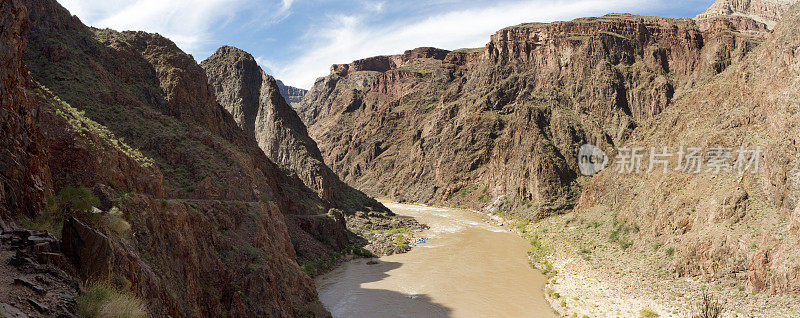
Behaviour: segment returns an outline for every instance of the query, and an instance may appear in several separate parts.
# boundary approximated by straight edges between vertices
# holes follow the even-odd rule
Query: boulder
[[[71,216],[65,220],[62,232],[62,249],[64,253],[71,261],[76,268],[81,279],[87,281],[103,281],[111,277],[113,258],[113,251],[109,240],[107,236],[95,230]]]

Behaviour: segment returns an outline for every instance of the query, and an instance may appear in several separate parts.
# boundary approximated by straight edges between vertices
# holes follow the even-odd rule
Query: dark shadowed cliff
[[[207,316],[264,316],[285,317],[327,315],[317,299],[314,284],[295,261],[296,251],[325,254],[337,248],[337,237],[346,237],[344,226],[327,215],[328,205],[297,178],[288,175],[265,156],[256,143],[236,125],[235,120],[219,104],[202,68],[169,40],[156,34],[93,29],[85,26],[53,0],[2,2],[3,36],[3,117],[3,165],[2,218],[5,229],[22,225],[52,233],[10,232],[12,246],[21,246],[32,256],[18,266],[37,269],[57,268],[85,283],[80,287],[86,291],[91,282],[110,284],[143,300],[150,315],[186,317]],[[16,305],[31,313],[45,310],[30,303]],[[10,294],[0,293],[0,302],[12,302],[16,288]],[[46,245],[28,250],[24,245],[44,241]],[[47,297],[37,300],[56,308]],[[63,305],[72,312],[74,302]]]

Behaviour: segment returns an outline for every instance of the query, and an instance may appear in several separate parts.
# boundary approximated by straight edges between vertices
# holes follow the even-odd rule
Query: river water
[[[383,203],[398,215],[413,217],[431,227],[421,235],[429,238],[427,242],[419,245],[407,253],[388,256],[377,259],[378,264],[368,265],[365,259],[353,260],[316,279],[320,300],[335,317],[557,317],[544,298],[545,277],[528,266],[526,252],[530,246],[525,239],[502,228],[485,223],[485,217],[477,213],[463,210],[390,203]]]

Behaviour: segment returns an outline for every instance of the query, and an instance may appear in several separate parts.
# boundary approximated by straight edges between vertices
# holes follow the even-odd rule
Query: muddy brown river
[[[399,215],[413,217],[431,227],[421,235],[429,238],[426,243],[419,245],[407,253],[377,258],[378,264],[368,265],[365,259],[351,261],[316,279],[320,300],[334,317],[557,317],[544,298],[545,277],[529,267],[526,255],[530,245],[525,239],[500,227],[487,224],[484,216],[470,211],[391,203],[384,204]]]

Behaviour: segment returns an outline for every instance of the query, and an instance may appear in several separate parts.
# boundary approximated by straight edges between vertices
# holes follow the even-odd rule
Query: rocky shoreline
[[[360,258],[369,259],[395,254],[406,253],[413,248],[409,245],[421,236],[418,234],[428,228],[425,224],[420,223],[411,217],[388,216],[383,213],[375,212],[356,212],[355,214],[346,216],[346,225],[349,232],[350,248],[346,248],[340,253],[331,257],[315,260],[305,260],[301,265],[309,276],[315,277],[326,273],[338,267],[345,262]]]

